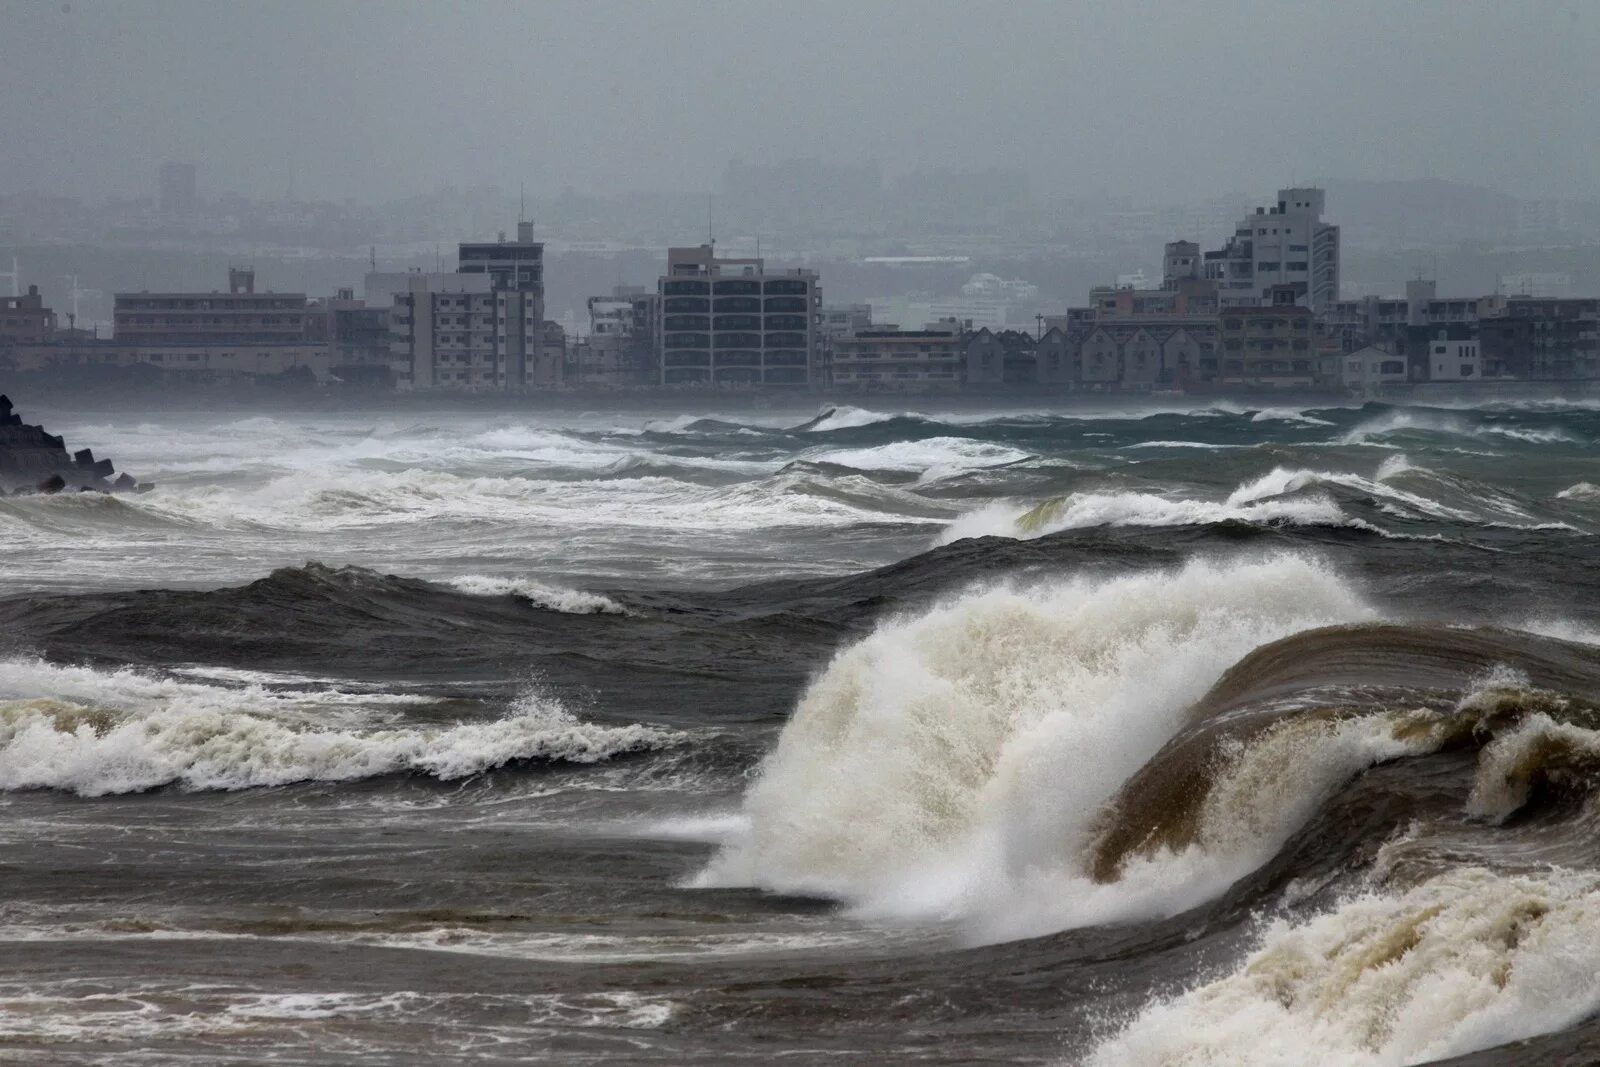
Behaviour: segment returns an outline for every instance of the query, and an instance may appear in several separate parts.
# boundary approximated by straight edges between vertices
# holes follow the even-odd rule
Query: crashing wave
[[[580,721],[557,702],[529,690],[501,718],[487,721],[407,725],[379,712],[396,701],[381,694],[268,690],[258,686],[237,689],[168,680],[132,670],[106,672],[14,660],[0,662],[0,790],[54,789],[86,796],[136,792],[169,785],[191,790],[233,790],[306,781],[344,781],[405,772],[449,780],[472,776],[517,761],[597,763],[626,753],[668,747],[679,739],[672,732],[638,724],[614,727]]]
[[[1391,1067],[1448,1058],[1568,1027],[1600,1009],[1600,878],[1561,870],[1519,875],[1465,867],[1430,879],[1407,891],[1375,892],[1353,898],[1331,912],[1297,924],[1282,919],[1268,927],[1252,953],[1231,974],[1151,1005],[1089,1056],[1090,1067],[1289,1067]]]
[[[972,592],[921,616],[882,624],[869,638],[839,654],[806,693],[745,801],[748,829],[732,838],[701,876],[701,885],[736,884],[843,898],[872,913],[962,917],[991,938],[1181,907],[1183,900],[1212,890],[1194,871],[1150,871],[1140,892],[1097,884],[1086,858],[1098,809],[1175,731],[1224,666],[1264,643],[1307,628],[1368,618],[1372,612],[1347,584],[1315,562],[1289,555],[1257,563],[1191,563],[1179,571]]]

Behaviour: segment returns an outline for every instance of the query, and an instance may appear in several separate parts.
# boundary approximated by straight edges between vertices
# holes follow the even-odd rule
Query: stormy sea
[[[1268,407],[1171,400],[1164,409],[902,410],[893,405],[741,411],[708,399],[690,413],[109,413],[30,409],[27,414],[157,485],[149,494],[6,497],[0,512],[0,1062],[125,1064],[712,1063],[1021,1063],[1207,1067],[1594,1063],[1600,1044],[1600,402],[1508,402],[1461,406]]]

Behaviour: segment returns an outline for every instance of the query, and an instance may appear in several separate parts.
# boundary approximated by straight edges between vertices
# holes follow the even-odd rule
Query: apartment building
[[[57,330],[56,312],[45,306],[37,285],[30,285],[26,293],[15,296],[0,297],[0,346],[24,343],[37,343],[49,339]]]
[[[115,295],[113,328],[115,341],[137,345],[171,345],[252,346],[282,344],[302,344],[307,341],[308,303],[305,293],[256,292],[254,271],[247,268],[231,268],[227,292],[119,293]]]
[[[665,385],[773,386],[803,386],[818,383],[822,300],[817,274],[804,270],[768,272],[761,258],[717,258],[712,244],[669,248],[667,270],[658,280],[657,350],[660,354],[660,382]]]
[[[877,327],[834,338],[832,348],[832,384],[844,387],[922,391],[954,389],[962,384],[966,352],[961,325],[951,319],[917,330],[902,330],[894,326]]]
[[[1294,293],[1296,302],[1320,312],[1340,299],[1340,229],[1322,219],[1326,195],[1321,188],[1281,188],[1275,205],[1259,207],[1237,223],[1234,233],[1220,250],[1203,253],[1203,277],[1217,284],[1219,304],[1224,308],[1271,305],[1271,292],[1286,286]]]
[[[562,357],[554,357],[544,315],[543,243],[534,241],[532,223],[519,221],[516,239],[460,244],[455,274],[405,274],[406,289],[394,293],[390,321],[391,368],[403,388],[518,392],[560,383]],[[390,288],[394,281],[386,276],[369,276],[369,287]]]
[[[1219,318],[1219,383],[1245,386],[1306,387],[1315,385],[1324,374],[1320,362],[1323,356],[1312,309],[1288,303],[1290,294],[1283,293],[1277,306],[1225,308]]]
[[[654,384],[659,378],[654,351],[657,295],[639,286],[617,286],[609,296],[590,297],[587,302],[590,320],[588,338],[570,345],[567,383],[578,386],[608,388],[636,387]]]

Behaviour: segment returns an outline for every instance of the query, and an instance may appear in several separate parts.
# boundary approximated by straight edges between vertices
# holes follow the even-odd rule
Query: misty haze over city
[[[1157,274],[1162,240],[1219,241],[1239,215],[1286,185],[1322,183],[1347,247],[1346,288],[1388,294],[1421,269],[1451,289],[1488,293],[1505,274],[1566,274],[1574,293],[1600,289],[1600,115],[1581,103],[1599,91],[1600,15],[1587,3],[1278,4],[814,3],[802,8],[736,3],[480,4],[464,12],[428,3],[4,3],[0,5],[0,115],[10,148],[0,155],[0,260],[14,255],[54,306],[65,307],[76,275],[82,316],[110,325],[109,292],[130,288],[211,288],[226,261],[249,259],[268,287],[322,292],[358,284],[372,255],[386,268],[436,267],[460,241],[488,239],[515,222],[521,191],[551,255],[548,312],[578,326],[585,299],[617,283],[650,284],[665,246],[699,242],[710,229],[726,249],[795,265],[828,265],[829,301],[949,296],[975,271],[1027,278],[1047,314],[1121,274]],[[171,160],[195,166],[196,212],[180,219],[158,211],[157,169]],[[917,274],[862,267],[860,258],[909,252],[975,256],[973,264]]]
[[[0,0],[0,1060],[14,1063],[363,1067],[1015,1065],[1042,1067],[1592,1067],[1600,1058],[1600,0],[1034,2],[1030,0]]]

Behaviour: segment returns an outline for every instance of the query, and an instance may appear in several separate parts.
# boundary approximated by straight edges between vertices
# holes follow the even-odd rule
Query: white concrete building
[[[1326,194],[1319,188],[1280,189],[1275,206],[1258,208],[1240,221],[1223,249],[1204,254],[1205,277],[1217,283],[1221,307],[1269,306],[1271,290],[1277,286],[1292,286],[1299,303],[1319,312],[1338,301],[1340,288],[1340,249],[1339,228],[1322,220]]]
[[[1480,346],[1474,329],[1438,329],[1428,340],[1428,377],[1430,381],[1475,381],[1483,378]]]
[[[1368,346],[1341,357],[1341,382],[1346,388],[1358,393],[1370,394],[1383,384],[1404,384],[1407,380],[1407,362],[1404,356],[1376,346]]]

